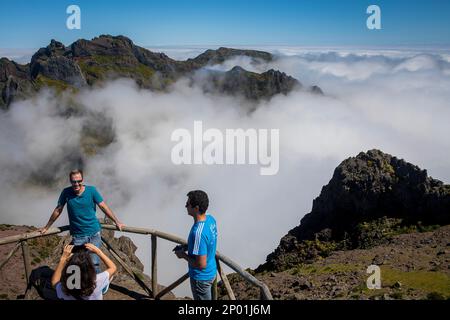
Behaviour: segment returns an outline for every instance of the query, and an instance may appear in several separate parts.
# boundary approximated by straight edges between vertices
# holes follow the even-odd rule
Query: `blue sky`
[[[450,44],[450,0],[408,0],[276,0],[229,0],[225,1],[205,0],[173,0],[161,1],[145,0],[112,1],[96,0],[85,1],[47,0],[34,1],[14,0],[0,0],[2,11],[0,22],[0,48],[33,48],[46,46],[53,37],[67,45],[80,38],[90,39],[101,34],[126,35],[140,46],[193,45],[293,45],[318,46],[411,46],[419,45],[446,46]],[[367,30],[366,25],[366,8],[371,4],[378,4],[381,9],[382,30]],[[67,14],[66,9],[69,4],[78,4],[81,9],[81,30],[67,30],[66,25]]]

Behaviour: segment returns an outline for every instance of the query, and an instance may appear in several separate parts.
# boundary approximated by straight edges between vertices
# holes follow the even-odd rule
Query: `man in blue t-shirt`
[[[217,269],[215,254],[216,256],[217,229],[216,222],[213,216],[205,214],[209,204],[208,196],[204,191],[198,190],[194,190],[187,193],[188,199],[186,203],[187,213],[194,218],[194,224],[191,228],[188,239],[188,248],[187,253],[181,248],[175,251],[177,257],[187,260],[188,264],[191,287],[194,300],[212,300],[212,295],[211,288],[216,277]]]
[[[83,245],[90,242],[99,248],[101,247],[101,236],[100,234],[101,226],[96,216],[96,206],[98,205],[103,212],[114,222],[119,230],[124,226],[116,217],[112,211],[107,205],[100,194],[94,186],[88,186],[83,184],[83,172],[80,170],[72,170],[69,175],[71,186],[66,188],[61,192],[57,205],[52,214],[46,226],[40,229],[40,233],[44,234],[61,214],[66,203],[73,245]],[[99,256],[92,254],[93,263],[98,274],[100,272],[99,263]]]

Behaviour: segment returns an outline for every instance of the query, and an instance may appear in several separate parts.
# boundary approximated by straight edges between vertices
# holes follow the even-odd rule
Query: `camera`
[[[173,251],[186,251],[188,248],[188,246],[184,244],[182,244],[175,246],[173,249]]]

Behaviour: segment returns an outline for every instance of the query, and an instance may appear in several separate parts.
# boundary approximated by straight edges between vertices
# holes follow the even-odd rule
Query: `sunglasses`
[[[83,180],[72,180],[70,181],[72,185],[79,184],[81,184]]]

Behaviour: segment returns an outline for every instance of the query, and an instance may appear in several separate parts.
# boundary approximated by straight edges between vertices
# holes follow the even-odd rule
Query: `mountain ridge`
[[[124,36],[101,35],[90,40],[80,39],[67,46],[53,39],[47,47],[41,48],[33,54],[30,63],[22,65],[5,58],[0,59],[0,108],[7,108],[14,100],[30,96],[44,87],[54,87],[58,92],[70,88],[74,90],[87,86],[91,86],[106,80],[124,77],[134,79],[140,87],[152,90],[165,90],[173,83],[182,77],[189,77],[195,83],[194,73],[209,65],[219,64],[232,57],[239,56],[247,56],[257,63],[274,61],[273,55],[263,51],[227,48],[221,47],[216,50],[209,49],[196,57],[181,61],[174,60],[163,53],[153,52],[134,44],[131,39]],[[300,81],[279,71],[272,70],[259,74],[244,70],[237,75],[232,69],[223,73],[219,80],[215,72],[204,81],[209,85],[205,91],[244,96],[247,100],[256,101],[262,99],[269,99],[277,94],[286,94],[295,89],[305,89],[316,94],[323,94],[322,90],[316,86],[304,88]]]

